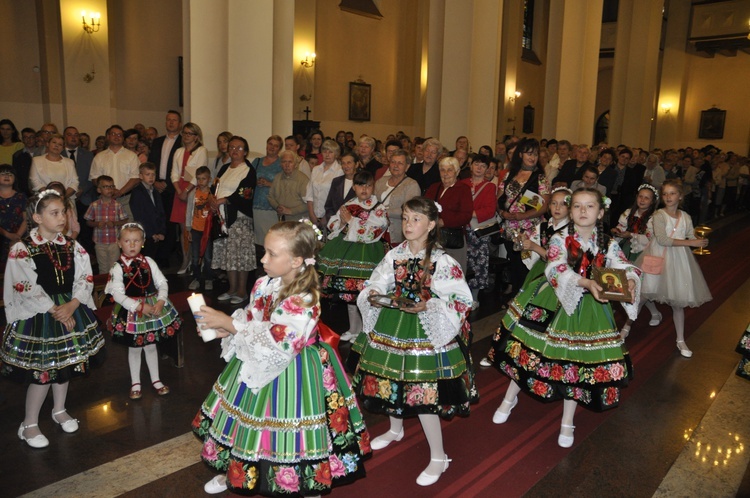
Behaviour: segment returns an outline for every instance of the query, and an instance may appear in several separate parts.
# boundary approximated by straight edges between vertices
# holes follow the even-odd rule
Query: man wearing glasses
[[[103,175],[109,176],[114,180],[115,190],[112,196],[120,203],[128,218],[132,220],[132,213],[129,206],[130,192],[134,187],[140,183],[139,174],[139,167],[140,163],[136,154],[123,147],[124,137],[124,129],[118,125],[112,125],[106,132],[108,147],[93,158],[89,179],[94,180]]]

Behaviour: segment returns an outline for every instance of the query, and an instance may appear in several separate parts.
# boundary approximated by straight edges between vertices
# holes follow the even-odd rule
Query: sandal
[[[156,381],[152,382],[152,385],[156,391],[159,396],[163,396],[169,394],[170,390],[168,386],[167,386],[162,383],[162,387],[158,388],[154,385],[162,382],[159,380]]]
[[[142,393],[140,388],[141,384],[139,383],[135,383],[131,385],[131,387],[129,395],[130,399],[139,399],[142,397]],[[135,386],[139,386],[139,388],[135,390]]]

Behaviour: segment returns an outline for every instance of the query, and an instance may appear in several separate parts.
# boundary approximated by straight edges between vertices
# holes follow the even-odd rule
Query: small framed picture
[[[540,209],[544,203],[544,199],[537,193],[530,190],[526,190],[521,198],[519,202],[528,206],[536,210]]]
[[[592,279],[602,287],[603,291],[603,297],[609,300],[617,301],[632,302],[632,295],[629,289],[625,270],[621,269],[605,268],[594,268],[592,272]]]
[[[349,120],[354,121],[371,121],[371,85],[360,81],[349,83]]]

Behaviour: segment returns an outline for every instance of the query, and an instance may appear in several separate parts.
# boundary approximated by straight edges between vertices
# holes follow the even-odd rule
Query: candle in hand
[[[200,307],[206,304],[203,295],[199,293],[194,293],[187,298],[188,303],[195,319],[203,318],[200,312]],[[202,324],[197,326],[200,330],[200,335],[205,343],[217,338],[217,333],[215,329],[203,328]]]

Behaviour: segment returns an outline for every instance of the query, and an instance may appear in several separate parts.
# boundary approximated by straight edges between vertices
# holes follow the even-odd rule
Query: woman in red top
[[[496,185],[492,182],[485,179],[485,175],[489,166],[490,158],[482,154],[477,154],[470,166],[471,177],[460,181],[471,189],[473,203],[472,224],[481,225],[495,218],[497,191]],[[468,273],[474,275],[468,282],[474,300],[473,309],[478,307],[478,294],[480,290],[489,287],[489,237],[478,237],[470,226],[466,233],[468,248]]]
[[[467,250],[465,238],[465,227],[470,223],[473,210],[473,202],[470,187],[464,183],[457,183],[460,166],[458,160],[452,157],[446,157],[439,161],[439,169],[441,181],[430,186],[425,193],[424,197],[434,200],[440,206],[439,223],[441,239],[441,243],[448,254],[458,261],[465,273],[467,266]]]

